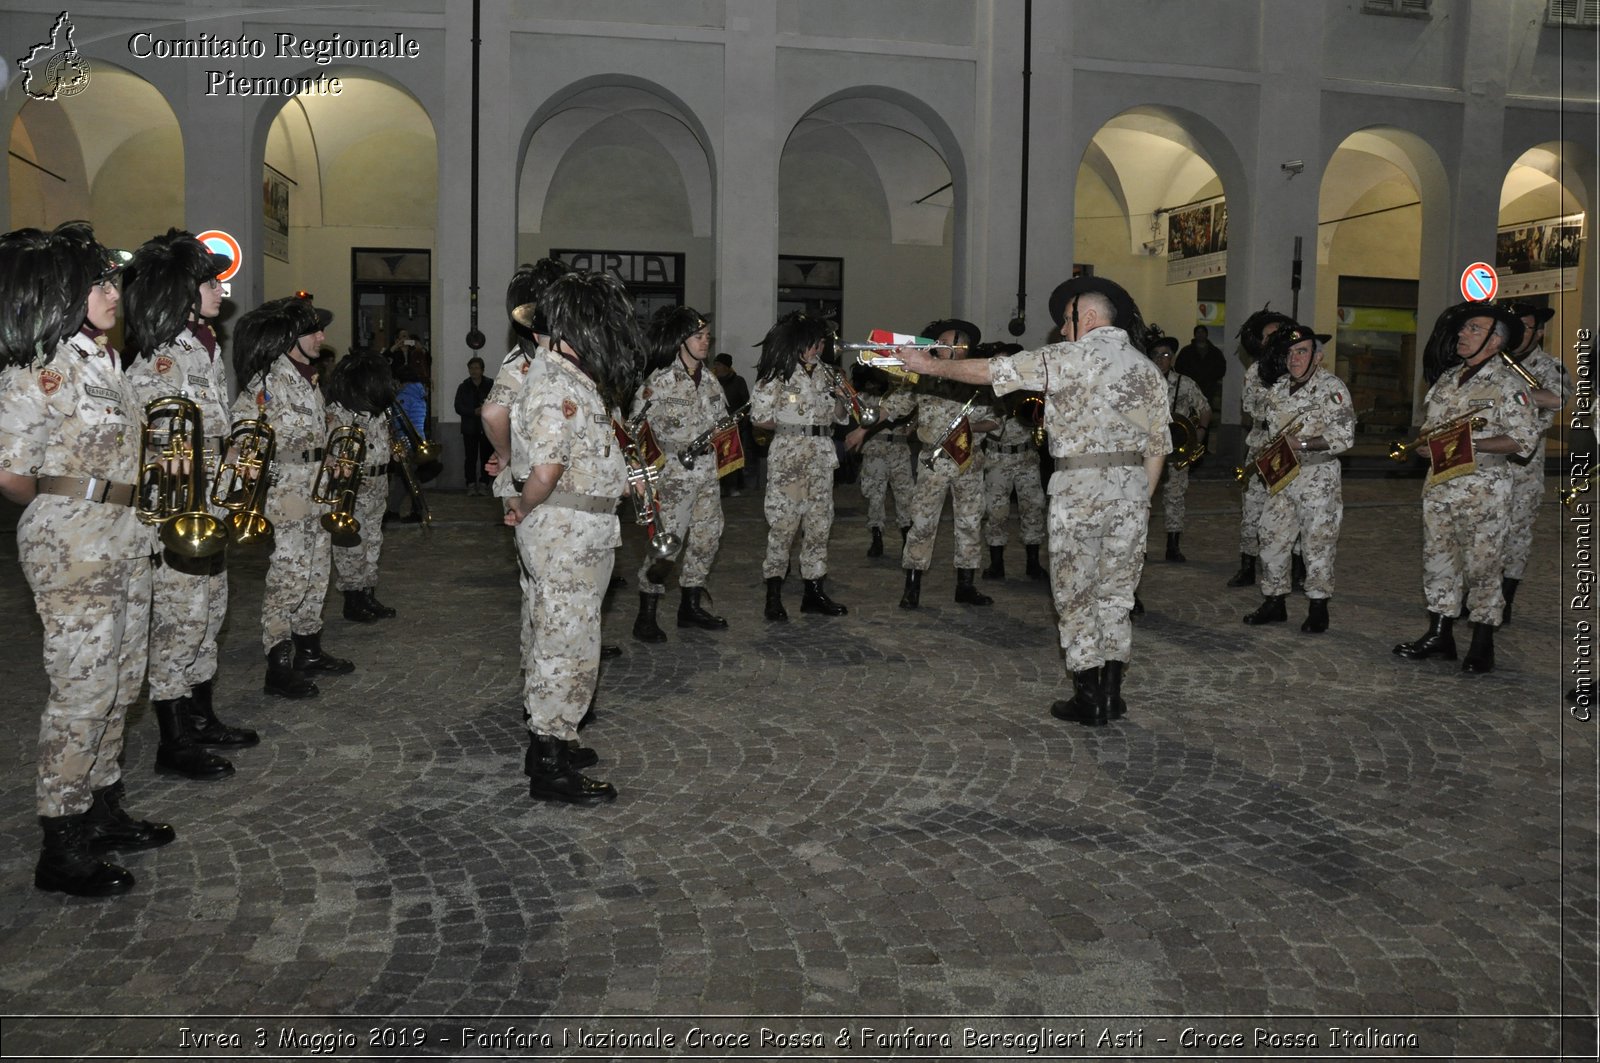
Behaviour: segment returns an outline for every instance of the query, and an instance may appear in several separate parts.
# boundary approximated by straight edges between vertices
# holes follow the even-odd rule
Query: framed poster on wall
[[[269,165],[264,165],[263,188],[263,249],[265,254],[287,263],[289,259],[288,241],[290,209],[290,179]]]

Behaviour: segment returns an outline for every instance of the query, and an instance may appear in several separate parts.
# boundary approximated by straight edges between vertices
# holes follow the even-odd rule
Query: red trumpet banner
[[[963,417],[956,429],[942,445],[941,449],[953,460],[961,472],[966,472],[972,463],[974,455],[973,437],[969,418]]]
[[[738,424],[735,423],[712,436],[712,443],[716,457],[717,474],[719,478],[744,468],[745,460]]]
[[[1430,469],[1425,487],[1474,472],[1476,467],[1471,422],[1464,423],[1441,435],[1437,435],[1427,440]]]
[[[1299,475],[1300,465],[1297,453],[1285,437],[1279,439],[1255,460],[1255,464],[1270,494],[1275,495],[1289,485]]]

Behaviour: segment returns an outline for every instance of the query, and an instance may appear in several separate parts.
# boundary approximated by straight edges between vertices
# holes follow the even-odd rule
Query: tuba
[[[141,436],[136,513],[141,522],[160,526],[160,540],[173,554],[183,558],[209,558],[221,552],[227,544],[227,533],[222,521],[205,509],[203,418],[196,402],[181,396],[168,396],[152,400],[145,406],[145,424]]]
[[[222,449],[223,454],[210,495],[211,503],[230,512],[226,522],[230,539],[237,546],[250,546],[268,540],[273,534],[272,525],[264,515],[264,506],[275,449],[275,431],[268,422],[258,419],[246,419],[235,423]],[[234,461],[227,462],[225,456],[231,453]]]
[[[327,459],[319,469],[312,493],[312,502],[334,507],[319,520],[323,528],[330,532],[333,544],[342,547],[352,547],[360,544],[360,523],[354,515],[363,473],[366,451],[365,433],[357,426],[341,425],[331,433],[327,446]]]
[[[1198,428],[1191,419],[1175,412],[1169,425],[1172,442],[1172,456],[1168,463],[1172,468],[1187,469],[1206,453],[1206,444],[1199,439]]]

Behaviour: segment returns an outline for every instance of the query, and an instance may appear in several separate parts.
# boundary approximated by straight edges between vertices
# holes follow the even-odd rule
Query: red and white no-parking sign
[[[236,239],[229,234],[219,230],[208,230],[197,235],[197,239],[212,252],[228,256],[232,260],[230,265],[218,275],[218,280],[224,282],[231,280],[242,266],[242,258],[240,246]]]
[[[1466,301],[1485,302],[1493,300],[1498,291],[1499,281],[1497,272],[1490,264],[1480,261],[1467,266],[1461,275],[1460,289]]]

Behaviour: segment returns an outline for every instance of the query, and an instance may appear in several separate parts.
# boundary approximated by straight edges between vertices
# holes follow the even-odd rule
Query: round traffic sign
[[[1461,275],[1460,290],[1467,301],[1482,302],[1493,300],[1498,291],[1499,281],[1497,272],[1490,264],[1480,261],[1467,266]]]
[[[231,264],[218,276],[218,280],[226,282],[232,279],[238,272],[242,264],[241,250],[238,241],[228,233],[218,230],[208,230],[197,235],[197,239],[214,253],[225,255],[231,258]]]

